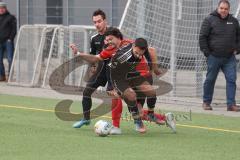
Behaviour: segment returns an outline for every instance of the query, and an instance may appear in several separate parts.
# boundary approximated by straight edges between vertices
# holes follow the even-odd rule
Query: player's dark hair
[[[117,38],[121,39],[122,41],[123,37],[123,36],[119,29],[114,27],[111,27],[107,28],[107,29],[105,33],[105,36],[107,36],[111,35],[116,37]]]
[[[148,44],[146,40],[147,39],[141,38],[137,38],[134,43],[135,47],[138,47],[142,50],[147,50],[148,46]]]
[[[99,9],[95,11],[94,10],[92,17],[100,15],[103,19],[104,21],[106,19],[106,15],[105,12],[100,9]]]
[[[229,7],[230,9],[230,4],[228,0],[221,0],[218,2],[218,6],[220,6],[221,3],[226,3]]]

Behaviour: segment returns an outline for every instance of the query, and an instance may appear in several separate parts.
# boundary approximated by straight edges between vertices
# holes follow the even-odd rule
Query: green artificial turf
[[[190,120],[189,113],[174,112],[177,116],[185,115],[185,118],[177,120],[177,133],[173,134],[170,129],[165,126],[159,126],[153,123],[145,122],[148,130],[147,134],[140,134],[134,131],[133,121],[121,120],[122,135],[102,137],[96,136],[93,130],[94,123],[100,119],[105,119],[111,122],[110,113],[104,116],[93,120],[91,124],[80,129],[75,129],[71,127],[73,123],[72,121],[62,121],[54,114],[54,108],[60,100],[38,98],[14,96],[4,95],[0,95],[0,160],[43,160],[47,159],[52,160],[141,160],[224,160],[238,160],[240,156],[239,147],[240,149],[240,118],[229,117],[201,114],[192,114]],[[81,112],[80,102],[74,102],[71,110],[75,112]],[[209,131],[208,128],[214,128]]]

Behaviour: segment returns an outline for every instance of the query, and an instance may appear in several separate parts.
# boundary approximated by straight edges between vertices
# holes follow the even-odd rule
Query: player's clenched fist
[[[74,44],[70,44],[69,46],[72,50],[73,54],[77,54],[78,50],[77,46]]]

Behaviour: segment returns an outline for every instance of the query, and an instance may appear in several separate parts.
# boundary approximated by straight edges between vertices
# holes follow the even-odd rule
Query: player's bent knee
[[[136,99],[136,95],[135,91],[129,88],[130,89],[125,90],[124,92],[124,96],[126,100],[131,101],[136,101],[137,97]]]

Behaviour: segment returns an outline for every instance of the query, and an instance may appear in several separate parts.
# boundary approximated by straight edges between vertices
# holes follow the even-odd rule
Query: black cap
[[[137,38],[134,43],[136,47],[138,47],[142,50],[146,50],[148,48],[148,44],[146,40],[147,39],[141,38]]]

